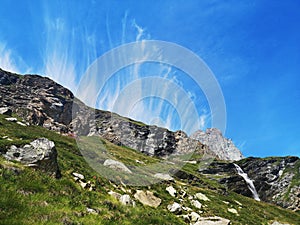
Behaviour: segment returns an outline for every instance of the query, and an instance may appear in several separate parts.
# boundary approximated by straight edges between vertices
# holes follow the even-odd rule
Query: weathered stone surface
[[[205,132],[200,130],[194,133],[191,137],[192,138],[199,141],[205,145],[207,145],[209,149],[215,153],[220,159],[225,160],[239,160],[243,158],[244,158],[242,154],[239,149],[235,146],[231,140],[226,138],[222,135],[221,131],[215,128],[208,128]]]
[[[171,212],[176,214],[180,214],[182,210],[182,207],[179,203],[175,202],[174,203],[167,206],[167,209]]]
[[[202,205],[198,200],[191,200],[191,206],[192,204],[195,208],[200,209],[201,209]]]
[[[166,189],[166,190],[172,197],[176,197],[177,193],[176,189],[172,186],[168,186]]]
[[[167,181],[171,181],[175,179],[168,174],[158,173],[157,173],[153,176],[155,177],[162,180]]]
[[[92,208],[89,208],[87,207],[86,209],[88,213],[96,215],[100,214],[94,209]]]
[[[131,170],[130,170],[121,162],[115,160],[109,159],[105,160],[105,161],[103,165],[115,170],[118,171],[129,173],[132,173]]]
[[[83,175],[79,173],[73,172],[72,174],[73,176],[78,178],[82,180],[86,179],[85,178],[84,175]]]
[[[198,213],[194,212],[191,212],[189,215],[191,223],[192,222],[197,222],[200,218],[201,217]]]
[[[277,221],[272,222],[270,225],[289,225],[291,224],[284,223],[284,224]]]
[[[119,199],[120,203],[124,205],[131,206],[135,206],[135,203],[128,194],[124,194],[126,195],[122,195]]]
[[[40,138],[35,140],[29,144],[23,146],[19,148],[13,145],[9,148],[5,154],[4,152],[4,157],[8,160],[13,160],[18,161],[26,165],[40,169],[56,177],[60,177],[61,176],[57,161],[57,152],[55,148],[54,142],[50,141],[45,138]]]
[[[206,201],[210,201],[210,199],[205,195],[201,193],[196,193],[195,196],[195,198],[198,198],[199,200]]]
[[[4,119],[10,122],[17,122],[17,118],[11,117],[9,117],[7,118]]]
[[[227,208],[228,212],[230,212],[234,214],[238,215],[238,211],[236,209],[232,208],[228,208],[228,210]]]
[[[0,114],[11,116],[12,114],[12,110],[10,108],[6,107],[0,107]]]
[[[228,225],[230,224],[230,220],[223,218],[215,216],[213,217],[200,217],[196,223],[193,225]]]
[[[16,122],[16,123],[22,126],[28,126],[26,124],[19,121]]]
[[[161,199],[155,196],[154,195],[152,192],[148,191],[145,192],[141,190],[137,190],[134,196],[136,199],[144,205],[145,205],[156,208],[161,204]]]

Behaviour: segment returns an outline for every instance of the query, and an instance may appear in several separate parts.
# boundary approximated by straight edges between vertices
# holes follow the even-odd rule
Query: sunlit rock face
[[[231,140],[226,138],[222,135],[221,131],[215,128],[208,128],[205,132],[200,130],[191,135],[191,138],[199,141],[205,145],[207,145],[210,150],[215,153],[218,157],[219,158],[225,160],[233,160],[235,161],[244,158],[241,152],[234,144]]]

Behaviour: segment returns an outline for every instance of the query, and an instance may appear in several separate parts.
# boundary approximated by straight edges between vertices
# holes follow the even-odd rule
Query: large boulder
[[[152,192],[148,191],[145,192],[141,190],[137,190],[137,191],[134,196],[136,199],[144,205],[145,205],[156,208],[161,204],[161,199],[155,196],[154,195]]]
[[[7,150],[4,156],[7,160],[13,161],[17,161],[28,166],[40,169],[53,176],[59,178],[61,175],[57,161],[57,153],[54,142],[50,141],[45,138],[40,138],[35,140],[29,144],[27,144],[22,147],[17,147],[13,145]]]
[[[114,170],[127,173],[132,173],[130,169],[127,168],[129,167],[127,167],[121,162],[115,160],[109,159],[105,160],[105,161],[103,165],[108,167]]]

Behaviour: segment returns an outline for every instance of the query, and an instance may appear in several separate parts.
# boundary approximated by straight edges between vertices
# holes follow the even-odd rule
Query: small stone
[[[74,172],[72,174],[73,176],[78,178],[82,180],[86,179],[85,178],[84,175]]]
[[[86,209],[88,213],[96,215],[99,213],[94,209],[90,208],[87,207]]]
[[[10,122],[17,122],[17,118],[11,117],[7,118],[4,119]]]
[[[168,174],[158,173],[157,173],[153,176],[155,177],[162,180],[168,181],[172,181],[175,179]]]
[[[238,213],[236,209],[232,208],[228,208],[228,212],[230,212],[234,214],[238,215]]]
[[[200,209],[201,209],[202,205],[198,200],[191,200],[191,206],[192,204],[195,208]]]
[[[197,164],[197,161],[193,160],[194,161],[184,161],[184,163],[195,164]]]
[[[289,224],[284,223],[284,224],[277,221],[275,221],[270,225],[291,225]]]
[[[191,222],[196,222],[200,219],[200,215],[199,214],[195,212],[192,212],[189,214]]]
[[[182,209],[182,206],[178,203],[174,202],[174,203],[167,206],[167,209],[171,212],[177,214],[181,213]]]
[[[176,197],[177,193],[176,189],[172,186],[168,186],[166,189],[168,192],[172,197]]]
[[[26,127],[27,125],[19,121],[17,121],[17,125],[18,124],[22,126]]]
[[[80,186],[84,189],[87,187],[87,183],[80,181],[79,182]]]
[[[146,164],[142,161],[136,159],[135,162],[140,164],[144,165]]]
[[[242,203],[238,202],[240,201],[235,200],[236,203],[240,206],[242,206]]]
[[[201,193],[196,193],[195,196],[197,198],[200,200],[205,201],[210,201],[210,199],[205,195]]]
[[[192,209],[188,207],[182,206],[182,209],[185,211],[194,211]]]
[[[121,203],[121,204],[126,205],[130,205],[135,206],[135,203],[128,194],[124,194],[126,195],[122,195],[119,200]]]

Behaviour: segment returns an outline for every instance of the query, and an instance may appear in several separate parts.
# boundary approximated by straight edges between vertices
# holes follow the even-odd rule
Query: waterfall
[[[248,174],[244,172],[241,168],[241,167],[236,164],[233,165],[237,168],[236,169],[239,176],[240,175],[246,182],[249,189],[253,195],[253,197],[255,200],[260,201],[260,199],[253,182],[248,176]]]

